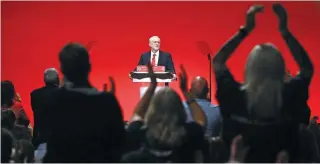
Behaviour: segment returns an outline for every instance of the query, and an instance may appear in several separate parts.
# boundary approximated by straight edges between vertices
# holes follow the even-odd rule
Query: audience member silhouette
[[[34,146],[37,150],[36,151],[36,162],[41,162],[41,161],[44,156],[46,147],[46,143],[48,138],[48,126],[45,122],[49,119],[45,117],[48,116],[47,112],[49,112],[48,105],[49,101],[51,100],[51,96],[53,92],[57,90],[59,86],[59,78],[58,71],[54,68],[49,68],[44,71],[44,80],[45,86],[36,89],[32,91],[30,95],[31,99],[31,105],[33,113],[34,122],[34,126],[32,142]]]
[[[60,67],[63,74],[63,82],[61,88],[51,94],[52,95],[46,119],[48,120],[49,135],[47,145],[47,152],[43,162],[57,163],[55,162],[119,162],[124,148],[125,135],[124,124],[120,107],[118,101],[112,93],[104,92],[100,92],[90,84],[88,78],[91,68],[88,52],[85,47],[80,44],[74,43],[69,43],[63,47],[59,54]]]
[[[276,160],[276,156],[280,151],[284,149],[288,151],[291,161],[296,161],[298,156],[299,144],[299,125],[301,122],[301,117],[305,117],[305,105],[308,98],[308,89],[313,73],[313,66],[304,49],[291,33],[287,26],[287,22],[288,18],[285,9],[279,4],[274,4],[273,9],[279,20],[279,31],[286,42],[293,56],[300,68],[300,74],[286,82],[284,80],[286,68],[281,54],[275,46],[269,43],[256,45],[249,55],[247,61],[245,75],[245,80],[243,84],[237,83],[229,71],[226,62],[241,42],[251,33],[255,26],[255,15],[263,10],[263,6],[255,5],[248,9],[246,23],[220,50],[213,59],[214,68],[214,72],[216,76],[217,90],[216,94],[220,107],[223,118],[223,139],[226,144],[230,145],[233,138],[239,134],[243,136],[244,141],[250,148],[245,162],[272,162]]]

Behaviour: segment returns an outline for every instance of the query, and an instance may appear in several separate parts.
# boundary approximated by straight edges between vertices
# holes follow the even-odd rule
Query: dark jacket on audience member
[[[56,163],[65,162],[71,162],[75,163],[80,162],[92,162],[96,163],[105,162],[119,162],[121,158],[125,136],[124,126],[121,109],[115,96],[109,93],[96,91],[96,89],[91,87],[85,88],[69,88],[63,87],[53,93],[53,97],[51,102],[49,115],[51,119],[48,120],[49,123],[50,133],[47,146],[47,153],[44,158],[44,162]]]
[[[216,76],[217,86],[217,98],[220,106],[220,110],[223,118],[222,136],[225,143],[230,146],[233,138],[238,135],[241,134],[244,138],[245,143],[249,145],[250,149],[247,156],[248,162],[275,162],[278,151],[285,150],[289,153],[290,159],[293,162],[297,160],[299,148],[299,124],[302,122],[301,117],[305,117],[306,109],[306,102],[308,99],[308,90],[311,79],[304,78],[303,76],[297,75],[296,77],[285,83],[283,94],[283,106],[281,110],[281,116],[279,120],[264,120],[258,119],[253,115],[248,112],[245,97],[245,93],[241,88],[241,84],[236,81],[228,70],[226,70],[218,76]]]
[[[33,138],[32,140],[35,147],[37,147],[39,144],[44,143],[47,141],[47,127],[45,123],[47,118],[45,118],[46,114],[49,110],[47,105],[51,99],[50,97],[54,91],[58,89],[58,88],[59,87],[51,85],[53,86],[46,86],[33,90],[30,95],[31,99],[31,105],[33,113],[34,119],[34,123]]]

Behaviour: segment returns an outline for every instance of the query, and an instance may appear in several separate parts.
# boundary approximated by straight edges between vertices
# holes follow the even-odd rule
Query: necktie
[[[156,54],[153,54],[151,65],[154,67],[155,65],[155,60]]]

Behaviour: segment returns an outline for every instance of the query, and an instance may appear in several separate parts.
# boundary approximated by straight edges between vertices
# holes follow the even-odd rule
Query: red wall
[[[172,53],[176,68],[179,72],[179,65],[184,64],[190,77],[201,75],[208,78],[208,66],[206,56],[202,55],[197,47],[196,41],[204,41],[209,44],[213,52],[217,51],[238,29],[244,22],[246,10],[253,2],[1,2],[2,43],[1,78],[12,80],[21,96],[29,115],[32,116],[29,93],[34,89],[43,85],[43,71],[49,67],[59,67],[57,55],[62,46],[69,41],[76,41],[85,44],[91,41],[96,41],[90,52],[93,66],[90,80],[100,90],[110,75],[115,77],[117,88],[117,96],[123,108],[125,119],[129,118],[135,105],[139,99],[139,85],[132,83],[128,77],[128,73],[136,66],[141,53],[148,50],[148,38],[153,35],[159,35],[162,41],[162,49]],[[320,43],[319,23],[320,19],[320,6],[318,2],[287,2],[283,4],[288,10],[291,30],[301,42],[309,53],[316,69],[310,90],[310,104],[313,115],[320,115],[319,102],[320,92],[319,87],[320,53],[319,49]],[[277,30],[277,20],[272,11],[270,2],[258,2],[266,5],[265,12],[257,17],[257,27],[251,35],[231,58],[228,64],[237,79],[242,81],[245,62],[247,55],[255,44],[266,42],[271,42],[277,45],[285,57],[287,66],[292,72],[297,71],[297,66],[290,55],[289,51]],[[178,90],[178,83],[174,82],[171,86]]]

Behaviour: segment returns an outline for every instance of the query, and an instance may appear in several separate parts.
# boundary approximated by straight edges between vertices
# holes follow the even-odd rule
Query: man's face
[[[149,45],[152,50],[157,51],[160,49],[160,39],[158,38],[153,38],[149,41]]]

